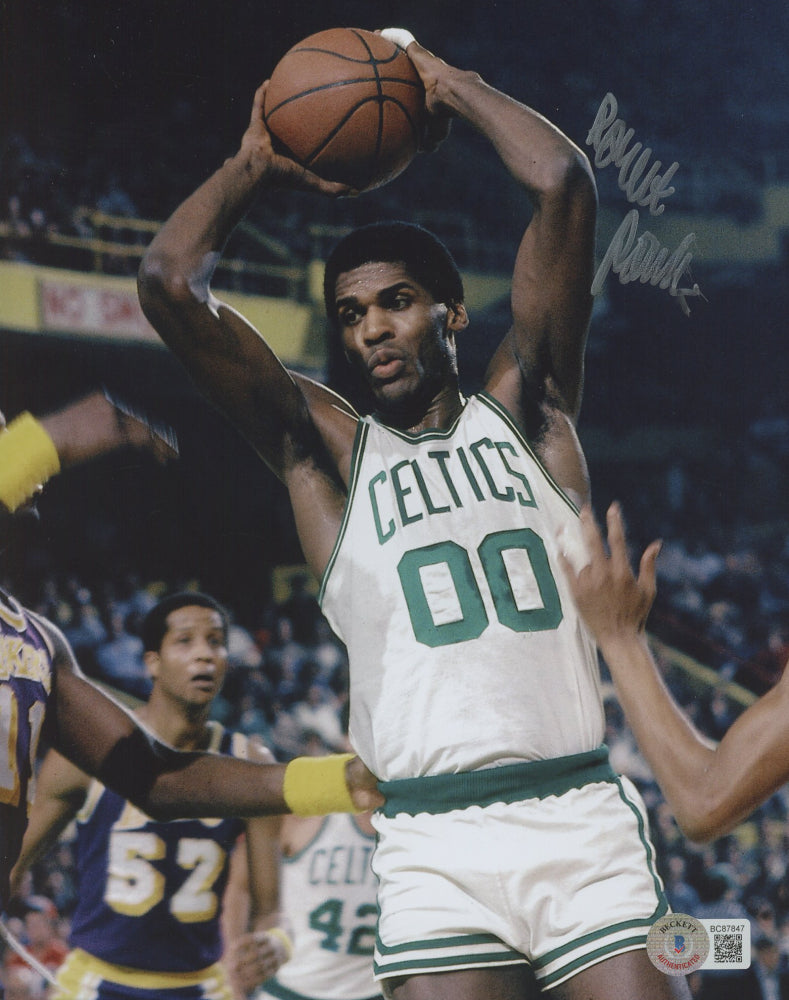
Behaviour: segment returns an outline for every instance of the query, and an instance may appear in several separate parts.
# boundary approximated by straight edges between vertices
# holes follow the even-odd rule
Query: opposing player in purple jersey
[[[0,591],[0,912],[7,898],[10,871],[19,853],[31,799],[33,769],[40,736],[81,768],[156,818],[217,815],[245,817],[295,811],[320,812],[369,808],[380,801],[373,776],[350,754],[305,761],[284,765],[258,764],[208,753],[178,753],[146,731],[124,710],[83,677],[65,637],[51,622],[23,607],[12,595]],[[0,413],[0,547],[2,551],[16,520],[29,512],[40,484],[62,468],[129,444],[145,447],[163,458],[175,454],[173,444],[145,420],[99,394],[94,395],[41,421],[25,413],[8,426]]]

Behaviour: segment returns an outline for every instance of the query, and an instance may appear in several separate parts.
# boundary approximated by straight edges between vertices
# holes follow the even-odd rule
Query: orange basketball
[[[358,190],[371,189],[390,181],[408,165],[418,149],[424,113],[424,86],[406,53],[381,35],[357,28],[335,28],[309,36],[288,51],[273,70],[265,98],[264,119],[278,149],[325,179],[348,184]]]

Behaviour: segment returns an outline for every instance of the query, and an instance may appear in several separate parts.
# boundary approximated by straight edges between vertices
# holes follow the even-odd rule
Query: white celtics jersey
[[[319,998],[324,1000],[361,1000],[379,995],[380,991],[373,978],[373,957],[377,911],[376,897],[377,883],[370,864],[376,837],[361,830],[352,816],[345,814],[325,816],[319,831],[308,845],[291,858],[283,857],[280,878],[280,906],[293,933],[293,952],[291,958],[263,988],[263,996]]]
[[[577,510],[547,473],[504,408],[488,395],[471,397],[452,428],[413,434],[393,430],[368,417],[359,422],[345,520],[322,583],[320,600],[329,622],[348,647],[351,673],[350,733],[354,748],[382,781],[455,772],[584,752],[601,745],[604,728],[595,645],[577,613],[556,557],[560,547],[570,556],[583,550]]]

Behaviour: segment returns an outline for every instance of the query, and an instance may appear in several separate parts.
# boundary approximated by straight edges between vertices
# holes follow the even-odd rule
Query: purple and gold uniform
[[[53,650],[37,616],[23,608],[13,598],[3,595],[0,599],[0,912],[2,901],[8,897],[8,881],[11,869],[19,854],[28,816],[33,787],[33,770],[40,733],[52,684],[52,666]]]
[[[97,781],[91,781],[84,804],[77,816],[76,856],[80,891],[70,937],[71,953],[58,975],[56,998],[75,1000],[156,997],[189,998],[230,998],[229,986],[218,962],[222,948],[219,924],[222,896],[227,878],[229,855],[245,825],[238,819],[185,819],[159,823]],[[246,739],[212,723],[211,750],[245,757]]]

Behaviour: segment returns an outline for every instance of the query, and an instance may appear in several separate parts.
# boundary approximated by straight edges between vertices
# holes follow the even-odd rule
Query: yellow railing
[[[718,691],[744,709],[757,699],[757,695],[741,685],[729,680],[722,679],[716,670],[702,664],[689,655],[667,645],[650,635],[650,644],[655,653],[666,669],[679,671],[695,690]]]
[[[81,208],[74,212],[75,228],[86,235],[75,235],[52,231],[21,233],[12,223],[0,221],[0,239],[11,244],[27,259],[36,264],[47,248],[61,248],[74,254],[67,266],[99,273],[117,273],[119,262],[127,274],[133,272],[161,224],[156,221],[108,214],[95,209]],[[279,259],[274,263],[252,261],[235,257],[221,259],[217,269],[219,276],[224,275],[233,286],[245,285],[245,291],[277,294],[298,301],[304,301],[307,289],[307,267],[295,258],[285,245],[261,232],[246,221],[239,229],[269,253]]]

